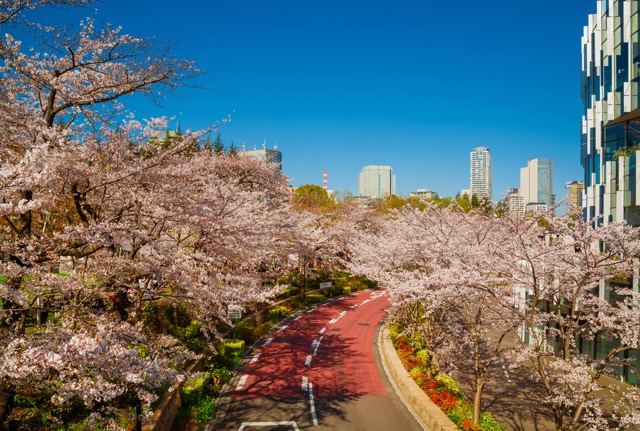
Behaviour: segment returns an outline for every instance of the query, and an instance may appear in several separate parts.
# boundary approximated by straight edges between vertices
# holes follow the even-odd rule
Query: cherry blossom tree
[[[123,96],[134,93],[158,97],[199,74],[192,63],[172,57],[164,47],[122,33],[118,27],[97,28],[93,20],[86,19],[77,30],[39,27],[41,51],[26,49],[10,35],[6,36],[0,56],[0,160],[0,291],[4,324],[0,338],[3,355],[0,377],[3,386],[17,392],[29,387],[52,391],[51,403],[60,404],[77,398],[90,407],[129,397],[142,409],[154,399],[154,388],[180,378],[171,365],[189,356],[165,338],[152,335],[143,324],[144,298],[160,293],[175,303],[186,304],[213,348],[218,323],[227,321],[226,312],[229,305],[245,306],[271,298],[279,289],[270,283],[284,266],[286,240],[292,227],[287,202],[286,178],[267,162],[211,151],[202,145],[202,138],[212,130],[190,132],[165,140],[166,119],[138,122],[122,105]],[[0,23],[17,22],[21,13],[39,5],[87,3],[80,1],[26,1],[0,2]],[[49,308],[56,319],[39,320],[40,330],[25,332],[29,312]],[[94,390],[83,393],[79,388],[90,380]],[[65,274],[53,274],[54,267]],[[134,305],[124,304],[129,297]]]
[[[500,220],[513,242],[512,253],[511,283],[517,294],[511,298],[495,296],[497,301],[518,313],[520,325],[515,332],[520,345],[512,359],[515,364],[524,364],[545,389],[546,397],[541,401],[551,407],[557,430],[600,429],[622,429],[630,425],[638,426],[638,387],[609,385],[601,376],[614,373],[614,367],[630,367],[633,373],[633,359],[640,344],[638,294],[630,286],[617,288],[614,282],[632,280],[639,250],[638,230],[620,222],[597,226],[597,221],[584,222],[575,212],[563,217],[556,217],[550,214],[526,218],[504,218]],[[588,348],[596,338],[603,347],[596,353]],[[611,294],[609,299],[604,295],[608,290]]]
[[[419,332],[429,354],[427,366],[429,376],[437,374],[441,368],[453,371],[458,367],[471,368],[473,377],[470,382],[473,392],[474,411],[472,419],[475,423],[479,422],[483,392],[503,355],[505,338],[512,327],[504,322],[511,317],[492,300],[492,295],[477,286],[487,287],[493,292],[504,283],[501,274],[495,270],[494,260],[503,257],[494,251],[504,247],[509,238],[504,236],[492,217],[482,212],[465,213],[454,206],[440,208],[430,203],[424,209],[407,207],[393,214],[387,234],[368,238],[372,243],[358,253],[359,259],[372,260],[363,267],[370,276],[384,281],[393,304],[401,311],[399,315],[409,330]]]

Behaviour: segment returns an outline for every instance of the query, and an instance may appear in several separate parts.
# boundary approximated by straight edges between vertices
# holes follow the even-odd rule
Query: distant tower
[[[323,172],[323,189],[328,190],[328,172],[329,171],[325,170]]]
[[[491,201],[492,197],[492,176],[491,157],[489,148],[485,147],[475,147],[470,154],[470,189],[472,194],[476,194],[478,198],[485,198]]]

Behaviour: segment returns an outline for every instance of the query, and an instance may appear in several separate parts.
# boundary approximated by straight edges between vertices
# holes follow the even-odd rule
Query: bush
[[[342,289],[342,293],[345,294],[350,294],[351,292],[351,287],[349,286],[344,286]]]
[[[288,316],[289,312],[286,306],[282,305],[279,305],[269,310],[268,317],[270,321],[274,322],[278,322],[282,320]]]
[[[236,338],[244,340],[246,344],[251,344],[257,339],[257,335],[256,322],[252,320],[248,320],[244,321],[241,321],[236,324],[234,330]]]
[[[196,404],[192,406],[191,410],[191,414],[195,423],[206,423],[210,422],[213,417],[214,412],[216,407],[216,401],[215,397],[210,396],[206,395],[198,399]]]
[[[246,344],[244,340],[240,339],[225,339],[222,344],[221,353],[224,355],[231,355],[244,354]]]
[[[389,324],[389,328],[390,338],[395,341],[398,337],[400,333],[402,333],[403,327],[397,322],[394,321]]]
[[[471,418],[473,414],[473,410],[471,404],[463,400],[459,400],[456,406],[449,411],[447,415],[453,422],[457,424],[461,424],[466,418]]]
[[[190,380],[183,384],[180,390],[181,399],[182,403],[187,406],[191,406],[196,405],[199,399],[204,395],[205,385],[209,383],[210,375],[208,374],[202,374],[197,377]]]
[[[462,394],[456,382],[449,375],[441,373],[436,376],[435,379],[437,381],[447,390],[457,396],[461,396]]]
[[[485,412],[480,415],[479,425],[481,431],[506,431],[506,428],[496,421],[490,413]]]
[[[306,297],[307,303],[312,304],[314,304],[322,302],[326,300],[325,296],[320,294],[307,294]]]
[[[415,355],[416,358],[421,365],[426,366],[428,362],[429,355],[427,350],[425,349],[421,349],[416,352]]]

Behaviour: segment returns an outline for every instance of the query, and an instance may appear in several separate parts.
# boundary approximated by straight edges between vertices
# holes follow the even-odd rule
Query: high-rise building
[[[370,165],[362,168],[362,171],[359,175],[359,196],[364,197],[371,197],[377,199],[379,199],[396,193],[396,175],[392,173],[392,168],[389,166],[384,166]]]
[[[572,181],[566,183],[566,187],[569,191],[570,204],[579,208],[583,207],[582,206],[582,198],[584,187],[584,182],[580,181]]]
[[[472,194],[476,194],[480,198],[485,198],[491,201],[492,199],[492,178],[491,157],[489,148],[485,147],[475,147],[470,153],[470,189]]]
[[[553,193],[553,164],[551,159],[534,159],[528,161],[527,166],[520,169],[520,180],[519,195],[523,197],[525,205],[532,203],[544,203],[548,208],[552,208],[555,203],[555,197]]]
[[[598,217],[597,223],[608,223],[614,221],[624,221],[633,225],[640,225],[640,178],[637,174],[638,146],[640,142],[640,25],[638,0],[626,1],[598,0],[596,14],[590,14],[582,36],[581,92],[584,107],[581,138],[581,163],[584,169],[583,216],[588,220]]]

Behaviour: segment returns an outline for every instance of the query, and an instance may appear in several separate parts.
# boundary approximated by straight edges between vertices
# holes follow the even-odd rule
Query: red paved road
[[[230,383],[231,395],[223,399],[217,415],[214,429],[227,431],[244,429],[261,431],[306,429],[321,430],[416,430],[420,429],[395,396],[387,389],[376,365],[373,346],[376,329],[389,305],[383,291],[366,291],[326,303],[285,322],[245,359],[244,368]]]

